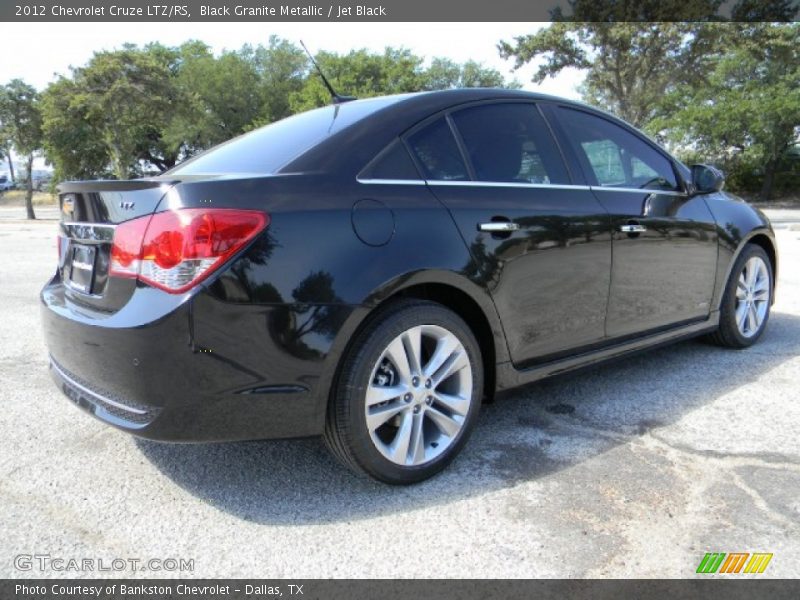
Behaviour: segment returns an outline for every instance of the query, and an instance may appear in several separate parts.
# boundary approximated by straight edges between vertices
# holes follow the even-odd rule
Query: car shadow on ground
[[[152,464],[186,491],[220,509],[248,521],[284,525],[349,521],[420,509],[527,482],[587,460],[654,429],[670,425],[692,411],[741,386],[746,385],[800,353],[800,316],[774,312],[767,330],[758,345],[743,351],[726,350],[698,341],[685,342],[532,385],[483,408],[477,427],[461,455],[441,475],[421,484],[405,488],[389,486],[349,473],[330,456],[320,439],[194,445],[168,444],[138,439],[135,444]]]

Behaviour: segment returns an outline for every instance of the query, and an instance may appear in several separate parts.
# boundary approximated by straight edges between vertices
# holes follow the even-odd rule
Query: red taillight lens
[[[119,276],[134,277],[138,276],[142,243],[146,231],[151,219],[150,215],[120,224],[115,230],[111,254],[110,274]]]
[[[116,228],[111,255],[110,275],[136,278],[172,293],[180,293],[189,289],[207,277],[269,224],[269,216],[263,212],[227,209],[180,209],[155,214],[121,224]]]

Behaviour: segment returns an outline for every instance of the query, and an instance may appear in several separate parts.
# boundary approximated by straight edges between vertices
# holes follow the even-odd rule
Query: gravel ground
[[[169,445],[137,440],[89,418],[65,400],[50,381],[38,317],[37,292],[54,267],[54,223],[26,223],[0,218],[0,378],[4,416],[0,424],[0,577],[77,576],[81,573],[15,569],[14,556],[43,553],[55,558],[194,559],[194,571],[174,574],[201,577],[691,577],[706,551],[775,553],[764,577],[800,577],[800,234],[782,212],[779,235],[781,265],[778,298],[768,330],[757,347],[739,353],[691,341],[532,386],[485,408],[475,433],[461,457],[440,477],[412,488],[392,488],[352,476],[332,460],[319,440],[202,445]],[[107,575],[174,575],[129,570]]]

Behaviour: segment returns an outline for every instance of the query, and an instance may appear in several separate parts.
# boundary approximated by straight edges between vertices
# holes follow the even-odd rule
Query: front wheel
[[[333,391],[326,424],[325,439],[332,451],[347,467],[390,484],[409,484],[427,479],[441,470],[454,458],[466,441],[479,411],[483,385],[483,372],[479,346],[471,330],[459,316],[439,304],[417,300],[403,300],[383,308],[359,334],[343,363],[338,383]]]
[[[763,248],[749,243],[743,250],[734,265],[722,299],[719,328],[710,338],[719,345],[739,349],[748,347],[755,343],[762,334],[768,322],[774,287],[773,276],[770,260]]]

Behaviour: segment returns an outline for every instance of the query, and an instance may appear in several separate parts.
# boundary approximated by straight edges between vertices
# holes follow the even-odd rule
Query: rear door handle
[[[510,232],[519,230],[519,226],[517,223],[501,221],[497,222],[479,223],[477,228],[481,231],[496,233]]]
[[[619,228],[620,231],[626,233],[642,233],[647,231],[647,228],[645,226],[638,224],[627,224],[623,225],[620,225]]]

